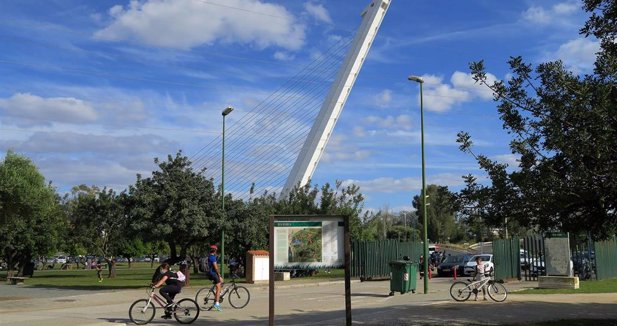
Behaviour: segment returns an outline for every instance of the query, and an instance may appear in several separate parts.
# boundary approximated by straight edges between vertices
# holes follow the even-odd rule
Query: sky
[[[360,24],[360,14],[370,0],[337,1],[225,0],[147,0],[137,1],[16,0],[0,2],[0,155],[9,150],[28,156],[61,193],[82,183],[121,190],[135,182],[136,174],[148,175],[156,168],[152,159],[181,151],[192,159],[221,134],[221,109],[231,105],[237,110],[226,118],[227,125],[241,133],[250,123],[250,112],[316,58],[329,55],[328,49],[351,38]],[[365,207],[371,210],[388,209],[396,211],[409,209],[421,186],[419,85],[408,81],[406,76],[417,75],[424,77],[425,142],[427,183],[444,185],[455,191],[463,187],[462,175],[473,174],[485,180],[474,159],[459,150],[455,135],[462,130],[471,134],[477,152],[516,168],[517,158],[508,149],[509,136],[502,128],[490,90],[473,83],[468,66],[471,61],[484,60],[491,79],[508,79],[507,58],[520,55],[531,64],[560,59],[575,73],[590,73],[598,46],[597,40],[584,38],[578,32],[587,17],[578,1],[421,1],[393,0],[327,146],[312,181],[320,185],[338,180],[359,185],[366,198]],[[227,171],[225,176],[243,172],[238,168]],[[310,128],[306,121],[298,128]]]

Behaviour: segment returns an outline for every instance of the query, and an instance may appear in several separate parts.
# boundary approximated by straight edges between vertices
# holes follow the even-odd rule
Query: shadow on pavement
[[[388,307],[370,308],[357,308],[352,311],[354,323],[365,325],[440,325],[444,324],[453,325],[494,325],[566,319],[593,319],[614,320],[617,326],[617,304],[579,303],[553,303],[533,301],[527,302],[507,302],[503,303],[479,302],[450,303],[410,305],[397,305]],[[276,316],[274,325],[345,325],[345,310],[340,310],[323,312],[319,311]],[[231,317],[226,320],[215,320],[206,314],[201,314],[199,318],[193,325],[209,325],[214,324],[226,326],[253,325],[268,325],[268,317],[254,316],[252,320],[244,320],[234,319],[232,314],[227,311],[222,311],[217,317]],[[126,318],[105,318],[110,322],[126,322],[129,326],[131,322]],[[172,324],[176,322],[165,321],[156,316],[152,324]]]

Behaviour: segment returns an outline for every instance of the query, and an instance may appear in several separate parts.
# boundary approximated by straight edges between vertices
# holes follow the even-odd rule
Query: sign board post
[[[349,230],[349,218],[344,216],[296,215],[286,215],[284,216],[270,216],[269,227],[270,234],[269,239],[269,274],[269,325],[274,325],[275,309],[275,269],[302,269],[335,268],[345,267],[345,291],[346,325],[351,326],[351,303],[350,270],[351,248]]]

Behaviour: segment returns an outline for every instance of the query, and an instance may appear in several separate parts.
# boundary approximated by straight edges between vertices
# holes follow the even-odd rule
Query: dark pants
[[[174,298],[181,290],[179,286],[171,284],[167,285],[166,285],[159,290],[160,294],[166,299],[168,304],[172,303]]]

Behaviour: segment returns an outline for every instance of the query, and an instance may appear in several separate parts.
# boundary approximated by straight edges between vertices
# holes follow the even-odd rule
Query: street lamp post
[[[225,166],[225,117],[233,111],[233,107],[226,107],[222,112],[223,121],[222,140],[222,164],[221,187],[221,191],[222,199],[221,199],[223,214],[227,215],[226,214],[225,209],[225,192],[224,188],[225,182],[224,184]],[[225,250],[224,252],[225,244],[225,236],[224,225],[221,230],[221,262],[220,266],[221,276],[225,277],[224,276],[225,266]]]
[[[408,80],[419,83],[420,87],[420,101],[421,123],[421,136],[422,176],[422,190],[421,195],[422,199],[423,225],[423,231],[424,235],[423,240],[424,247],[423,252],[424,290],[424,294],[428,294],[428,272],[429,274],[428,263],[429,259],[428,254],[428,233],[427,216],[426,189],[425,166],[424,132],[424,124],[423,101],[423,84],[424,82],[422,78],[418,76],[409,76]]]

